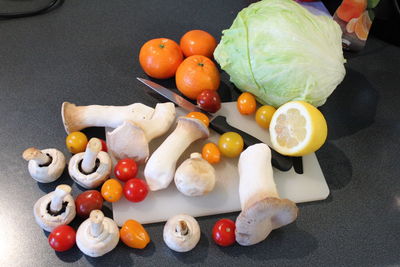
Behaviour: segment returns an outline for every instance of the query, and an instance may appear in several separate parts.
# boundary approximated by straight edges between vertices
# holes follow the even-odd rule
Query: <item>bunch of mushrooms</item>
[[[101,151],[102,146],[101,141],[97,138],[91,138],[88,143],[85,152],[75,154],[70,160],[68,168],[69,173],[72,179],[77,183],[83,187],[87,189],[95,188],[101,185],[109,176],[111,172],[112,166],[112,162],[110,157],[107,152]]]
[[[148,145],[151,140],[164,134],[171,126],[175,119],[175,108],[174,104],[170,102],[157,104],[154,109],[143,104],[137,103],[126,106],[102,106],[98,105],[78,106],[65,101],[62,106],[62,116],[65,129],[67,133],[80,130],[89,127],[105,127],[116,128],[106,134],[107,144],[109,152],[118,160],[124,158],[131,158],[140,164],[145,162],[149,156],[149,149]]]
[[[240,179],[239,188],[239,192],[241,207],[242,211],[236,220],[236,240],[240,245],[247,246],[255,244],[265,240],[272,230],[276,229],[293,222],[297,217],[298,213],[298,209],[296,205],[293,201],[286,199],[280,199],[276,187],[273,177],[273,172],[271,162],[271,152],[269,147],[265,144],[260,143],[250,146],[241,153],[239,160],[238,167]]]
[[[163,233],[163,237],[164,241],[169,248],[177,252],[186,252],[192,250],[196,246],[200,239],[200,228],[198,222],[191,216],[184,214],[180,214],[169,218],[164,227]]]
[[[63,184],[56,187],[55,191],[51,192],[48,194],[40,198],[35,204],[33,210],[35,219],[39,226],[46,231],[51,232],[55,227],[66,224],[70,223],[74,219],[76,212],[75,202],[71,194],[71,187],[67,185]]]
[[[29,172],[32,178],[39,182],[44,183],[48,183],[52,182],[56,180],[61,176],[66,165],[65,157],[62,152],[58,150],[53,148],[40,150],[36,148],[32,147],[25,150],[22,156],[25,160],[29,162],[28,167]]]
[[[105,217],[103,213],[99,210],[94,210],[90,213],[90,217],[82,223],[79,227],[77,231],[76,238],[76,243],[79,249],[85,254],[91,257],[98,257],[103,255],[109,252],[114,249],[117,245],[119,241],[119,230],[117,225],[112,219]]]
[[[170,184],[174,177],[177,162],[179,158],[189,145],[195,141],[202,138],[207,138],[209,135],[209,130],[200,120],[186,117],[179,117],[177,125],[175,129],[154,152],[149,159],[144,170],[144,175],[150,190],[154,191],[164,189]]]

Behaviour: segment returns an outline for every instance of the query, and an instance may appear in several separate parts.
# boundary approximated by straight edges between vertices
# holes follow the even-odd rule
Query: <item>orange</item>
[[[158,39],[153,39],[147,42],[141,47],[139,55],[139,59],[141,67],[148,76],[159,79],[164,79],[169,78],[174,76],[177,69],[183,60],[183,55],[181,50],[179,46],[175,41],[165,38],[156,38]]]
[[[207,32],[200,30],[193,30],[184,34],[180,41],[180,46],[184,55],[187,57],[194,55],[202,55],[211,58],[215,49],[217,45],[216,39],[212,35]]]
[[[217,90],[219,86],[220,82],[220,76],[217,68],[213,62],[208,58],[204,56],[199,55],[195,55],[189,57],[184,60],[178,68],[176,72],[176,85],[178,89],[182,94],[191,99],[195,100],[200,93],[204,90]]]

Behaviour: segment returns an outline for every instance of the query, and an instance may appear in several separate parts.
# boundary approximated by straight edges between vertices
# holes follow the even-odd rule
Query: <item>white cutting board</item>
[[[238,159],[230,159],[223,157],[220,163],[214,165],[217,175],[217,181],[214,190],[206,195],[198,197],[187,197],[180,193],[176,188],[173,181],[166,190],[150,192],[145,200],[139,203],[134,203],[127,201],[124,197],[119,201],[113,204],[113,213],[114,219],[120,227],[127,219],[133,219],[138,221],[143,224],[159,222],[165,221],[172,216],[182,213],[186,213],[195,217],[232,212],[240,210],[240,205],[238,191],[239,176],[237,169],[237,163]],[[293,168],[287,172],[282,172],[274,169],[274,178],[281,198],[287,198],[297,203],[314,201],[326,199],[329,194],[329,189],[326,182],[315,154],[313,154],[303,157],[304,174],[298,174],[294,172]],[[269,135],[267,131],[259,127],[256,123],[253,116],[244,116],[238,113],[236,106],[236,102],[223,103],[217,114],[224,115],[229,123],[233,126],[249,133],[266,143],[269,144]],[[209,139],[195,142],[189,147],[181,157],[177,166],[193,152],[201,152],[202,146],[206,143],[212,141],[216,143],[218,142],[219,135],[212,131]],[[168,134],[151,142],[151,150],[154,151],[162,142]],[[143,178],[143,166],[140,167],[138,177]],[[177,114],[182,115],[187,114],[178,108]]]

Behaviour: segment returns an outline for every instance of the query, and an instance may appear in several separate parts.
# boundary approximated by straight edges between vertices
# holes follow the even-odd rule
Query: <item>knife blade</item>
[[[201,112],[207,115],[210,119],[210,123],[209,127],[218,133],[223,134],[227,132],[235,132],[241,135],[243,139],[245,147],[255,144],[264,142],[247,133],[228,124],[225,117],[220,115],[214,115],[208,112],[203,110],[199,107],[195,105],[181,96],[170,90],[152,81],[146,79],[140,78],[136,78],[141,82],[159,94],[163,96],[172,102],[186,110],[190,112],[195,111]],[[271,148],[271,154],[272,158],[271,161],[273,166],[278,169],[282,171],[287,171],[291,169],[293,165],[292,159],[290,157],[284,156],[280,154]]]

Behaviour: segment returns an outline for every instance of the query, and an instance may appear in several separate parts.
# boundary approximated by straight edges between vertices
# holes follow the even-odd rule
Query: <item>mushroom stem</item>
[[[34,147],[33,147],[26,149],[23,153],[23,158],[27,161],[33,160],[39,165],[44,165],[50,163],[51,159],[51,158],[40,150]]]
[[[93,210],[90,214],[90,221],[91,223],[90,232],[93,237],[98,237],[103,231],[103,226],[104,214],[99,210]]]
[[[57,186],[54,192],[53,196],[51,200],[50,207],[51,212],[55,212],[55,213],[61,210],[64,199],[66,195],[70,194],[72,190],[70,186],[63,184],[58,186]]]
[[[176,226],[175,231],[181,235],[182,235],[182,236],[187,234],[188,232],[188,227],[185,221],[183,220],[179,220]]]
[[[86,148],[82,162],[82,170],[86,173],[92,173],[95,167],[95,165],[98,153],[101,151],[102,146],[101,141],[97,138],[91,138]]]

